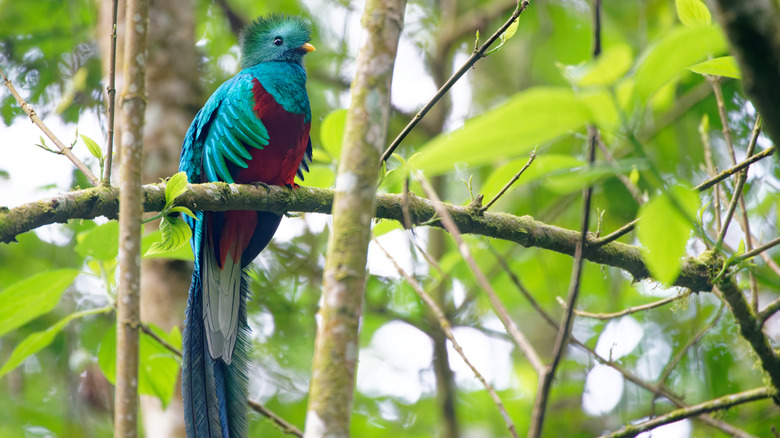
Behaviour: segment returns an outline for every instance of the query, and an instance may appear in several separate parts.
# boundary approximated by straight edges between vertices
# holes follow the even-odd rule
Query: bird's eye
[[[273,44],[277,46],[281,46],[283,43],[283,39],[280,37],[275,37],[273,41]]]

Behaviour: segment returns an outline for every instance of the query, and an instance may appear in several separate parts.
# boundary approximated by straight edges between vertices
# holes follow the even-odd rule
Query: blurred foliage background
[[[605,1],[603,7],[603,52],[601,64],[591,62],[592,24],[590,3],[583,0],[534,1],[520,19],[516,34],[498,51],[479,61],[399,148],[379,189],[400,194],[406,173],[419,169],[432,178],[444,201],[463,205],[480,193],[490,200],[538,147],[538,159],[491,210],[526,216],[565,228],[578,229],[581,188],[592,182],[598,229],[606,234],[635,219],[642,203],[677,185],[692,187],[707,178],[703,137],[710,143],[717,168],[731,167],[711,83],[687,67],[728,53],[721,31],[705,23],[682,25],[673,0]],[[0,437],[102,437],[111,435],[114,271],[116,223],[73,221],[18,237],[20,242],[0,247],[0,362]],[[354,437],[474,437],[507,436],[506,427],[493,402],[443,339],[425,305],[372,244],[353,422]],[[190,118],[213,90],[237,71],[237,29],[251,18],[273,12],[304,15],[314,22],[316,53],[306,58],[313,115],[314,166],[302,184],[326,188],[333,184],[350,80],[360,36],[361,3],[344,0],[212,0],[168,2],[191,16],[191,46],[197,55],[195,85],[172,92],[186,101]],[[653,387],[665,385],[689,404],[761,386],[763,377],[749,346],[740,338],[733,318],[715,295],[699,292],[662,307],[609,320],[577,318],[573,334],[579,341]],[[310,214],[286,219],[280,235],[253,265],[249,316],[255,343],[250,396],[292,423],[303,427],[328,223],[326,216]],[[0,67],[43,118],[76,124],[97,120],[105,130],[102,40],[109,37],[99,27],[99,13],[111,2],[90,0],[25,2],[0,0]],[[378,222],[375,236],[441,302],[467,355],[496,388],[519,431],[527,430],[536,389],[534,371],[509,341],[468,268],[447,237],[433,230],[403,231],[397,223]],[[393,88],[394,113],[390,133],[397,133],[473,50],[477,29],[483,40],[505,21],[516,2],[501,0],[425,0],[409,2]],[[593,436],[674,408],[667,398],[637,386],[581,348],[570,347],[553,389],[544,436]],[[555,297],[565,297],[572,265],[570,256],[467,235],[472,252],[515,321],[547,360],[556,334],[522,296],[499,257],[546,311],[558,318],[563,312]],[[593,312],[613,312],[684,292],[655,282],[636,282],[617,269],[586,263],[579,308]],[[763,243],[778,234],[778,167],[766,160],[752,166],[744,195],[754,236]],[[141,391],[167,406],[177,395],[178,357],[144,335],[142,350]],[[739,79],[722,79],[721,86],[738,161],[743,158],[757,113],[740,92]],[[769,436],[771,425],[780,426],[777,408],[767,399],[721,412],[717,418],[758,436]],[[585,171],[586,123],[596,122],[613,162]],[[655,274],[674,278],[681,254],[696,255],[705,249],[699,234],[652,266]],[[780,280],[760,259],[752,268],[761,304],[777,299]],[[686,420],[658,432],[658,436],[707,437],[724,433],[699,421]],[[702,194],[696,206],[704,234],[716,238],[711,190]],[[5,125],[27,123],[6,88],[0,90],[0,111]],[[269,421],[256,414],[251,417],[251,436],[285,436]],[[643,227],[658,242],[671,231],[662,211],[661,220]],[[172,345],[181,342],[177,326],[151,327]],[[32,146],[3,139],[0,152],[5,157]],[[744,235],[735,223],[727,236],[726,245],[735,251]],[[780,318],[771,318],[765,330],[776,342],[780,337]],[[183,321],[183,303],[165,310],[174,321]],[[165,261],[187,271],[185,252]],[[426,248],[439,262],[432,268],[418,248]],[[76,176],[59,189],[87,185]],[[637,245],[639,237],[631,232],[620,240]],[[29,344],[26,354],[12,353],[23,340]],[[151,165],[172,166],[156,154]],[[145,417],[145,436],[157,436]],[[734,183],[728,181],[723,196],[728,200]],[[0,159],[0,179],[10,170]],[[153,18],[162,1],[151,1]],[[50,184],[42,168],[40,185]],[[771,143],[762,136],[759,151]],[[423,195],[414,181],[410,190]]]

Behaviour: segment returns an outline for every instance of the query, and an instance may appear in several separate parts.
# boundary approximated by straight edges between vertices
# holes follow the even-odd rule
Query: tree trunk
[[[144,134],[144,182],[156,182],[177,172],[179,155],[184,135],[201,102],[202,93],[198,86],[198,59],[194,38],[194,6],[192,0],[151,0],[148,39],[147,78],[147,103]],[[155,259],[142,261],[141,300],[141,320],[167,330],[182,323],[192,267],[190,263],[174,260]],[[184,429],[180,389],[177,384],[177,391],[168,408],[163,409],[157,398],[144,396],[142,406],[145,437],[184,437]],[[104,61],[104,72],[108,73],[108,37],[111,27],[110,4],[102,1],[99,28],[101,48]],[[118,30],[120,39],[118,47],[121,53],[124,30],[123,21],[124,9],[123,0],[120,4],[120,16]],[[159,225],[155,222],[147,226],[150,232]],[[121,77],[116,80],[121,90]]]
[[[377,178],[380,156],[386,144],[390,104],[390,91],[394,63],[404,16],[405,0],[367,0],[362,22],[366,38],[357,58],[357,69],[351,91],[352,102],[346,120],[344,143],[337,174],[333,213],[333,230],[328,245],[325,271],[323,275],[323,305],[320,311],[322,318],[316,337],[305,437],[309,438],[349,436],[349,425],[358,352],[358,330],[365,288],[367,248],[371,237],[370,225],[375,207]]]

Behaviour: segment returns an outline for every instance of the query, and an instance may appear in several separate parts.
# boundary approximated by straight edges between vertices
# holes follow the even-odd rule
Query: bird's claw
[[[271,191],[271,189],[269,185],[262,182],[256,182],[252,184],[256,187],[264,187],[269,195]]]

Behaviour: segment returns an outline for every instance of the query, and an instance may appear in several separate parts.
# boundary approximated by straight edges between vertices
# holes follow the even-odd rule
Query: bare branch
[[[113,150],[115,122],[116,72],[116,55],[117,33],[118,0],[112,0],[112,28],[110,48],[109,73],[109,83],[107,87],[108,112],[108,124],[106,146],[106,151],[104,169],[104,173],[102,177],[102,185],[106,186],[110,186],[110,182],[113,162]]]
[[[610,313],[594,313],[575,309],[574,314],[578,316],[601,320],[609,320],[638,312],[653,309],[687,297],[689,293],[683,293],[681,294],[669,297],[650,303],[642,305],[630,307],[618,312]],[[559,304],[565,309],[568,307],[566,303],[561,297],[556,297]]]
[[[379,247],[386,256],[391,261],[398,273],[402,275],[422,300],[428,305],[435,317],[443,333],[451,342],[453,347],[480,382],[493,400],[506,424],[511,436],[518,438],[516,428],[497,393],[490,383],[486,380],[468,358],[456,340],[451,329],[451,325],[441,308],[437,305],[433,298],[424,291],[422,287],[416,279],[404,271],[394,258],[385,249],[375,238],[374,243]]]
[[[777,396],[777,390],[769,387],[763,387],[735,394],[724,396],[695,405],[679,409],[636,425],[631,425],[613,433],[601,436],[600,438],[611,438],[634,437],[645,431],[667,424],[706,413],[727,409],[742,404]]]
[[[505,185],[489,202],[480,209],[480,212],[484,212],[488,210],[519,178],[530,166],[537,157],[537,151],[535,148],[530,155],[529,160],[525,164]]]
[[[428,196],[432,199],[434,207],[444,227],[452,235],[463,258],[469,266],[481,288],[485,291],[497,315],[512,339],[537,373],[541,374],[544,369],[544,365],[534,348],[525,336],[518,328],[511,318],[487,279],[471,255],[468,245],[464,242],[458,227],[451,216],[448,210],[444,208],[436,193],[432,189],[430,185],[422,175],[418,174],[418,178]]]
[[[16,100],[18,104],[30,118],[33,123],[49,138],[53,141],[63,155],[67,157],[84,175],[93,185],[98,185],[99,180],[80,159],[78,159],[64,143],[58,139],[54,133],[47,127],[37,114],[31,105],[25,102],[12,83],[5,75],[0,68],[0,76],[2,76],[4,83]]]
[[[487,50],[509,27],[521,14],[529,5],[529,0],[519,0],[516,8],[510,17],[487,41],[474,51],[468,59],[438,91],[430,101],[421,109],[384,152],[380,160],[379,165],[388,159],[403,140],[429,111],[470,68],[482,57]]]

